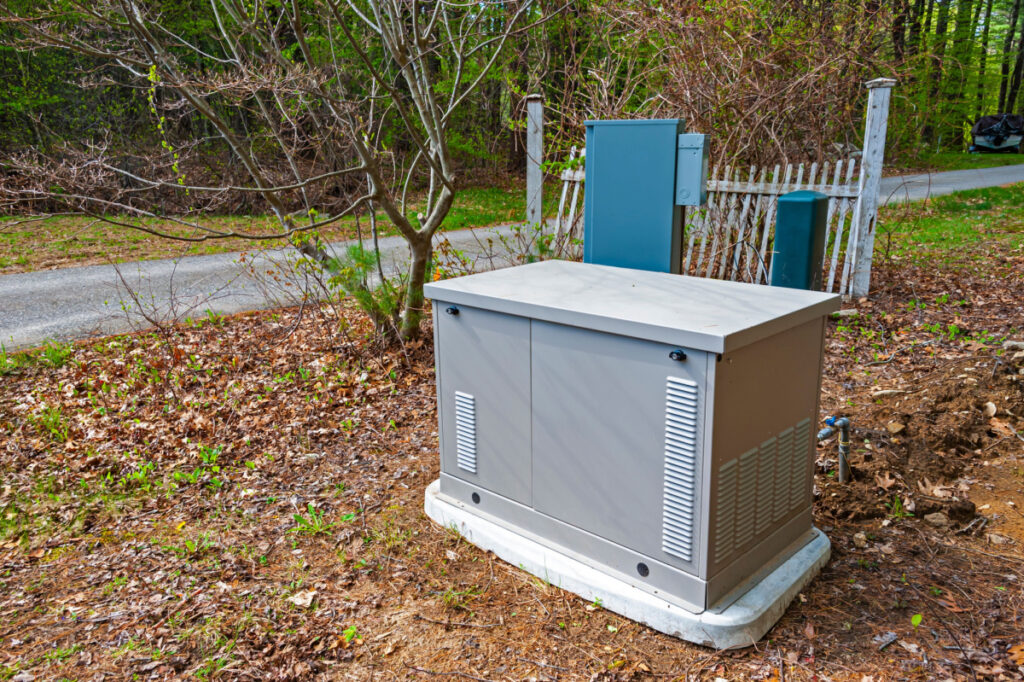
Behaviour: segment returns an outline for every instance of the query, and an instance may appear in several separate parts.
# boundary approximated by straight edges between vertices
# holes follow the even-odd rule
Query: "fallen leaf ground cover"
[[[0,679],[368,679],[607,680],[672,679],[846,680],[1021,679],[1024,667],[1024,358],[1011,342],[1024,339],[1024,249],[1008,234],[971,241],[938,259],[917,259],[922,230],[887,213],[895,242],[876,270],[876,293],[829,320],[821,414],[843,414],[853,419],[852,483],[835,482],[835,439],[820,444],[815,482],[815,522],[833,541],[833,558],[756,648],[717,653],[656,633],[509,566],[429,521],[422,512],[423,489],[439,474],[430,340],[400,349],[379,350],[359,310],[347,308],[341,332],[327,312],[308,307],[205,320],[164,330],[43,349],[0,362]]]

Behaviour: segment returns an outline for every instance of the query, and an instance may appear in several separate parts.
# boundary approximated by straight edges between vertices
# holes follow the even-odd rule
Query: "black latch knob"
[[[451,306],[446,309],[446,313],[450,315],[458,315],[460,311],[459,310],[456,306]]]
[[[677,349],[670,352],[669,356],[671,360],[676,361],[685,361],[687,357],[686,353],[682,349]]]

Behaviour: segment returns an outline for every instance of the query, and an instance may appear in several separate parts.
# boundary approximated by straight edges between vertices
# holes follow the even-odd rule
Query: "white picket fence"
[[[826,291],[848,292],[853,253],[849,248],[853,213],[858,200],[859,170],[856,157],[831,163],[776,166],[772,169],[753,166],[744,172],[729,166],[713,169],[708,179],[708,201],[704,207],[687,209],[684,219],[684,235],[683,272],[690,275],[766,284],[771,280],[772,252],[778,196],[797,190],[811,190],[821,192],[829,197],[823,280]],[[555,226],[555,242],[566,256],[578,255],[582,231],[581,201],[585,172],[582,168],[563,170],[561,192]],[[572,147],[569,160],[585,156],[585,150]]]
[[[797,190],[813,190],[829,196],[823,279],[826,291],[848,292],[853,253],[850,248],[854,209],[859,195],[858,163],[855,157],[834,163],[776,166],[772,169],[752,167],[745,173],[727,166],[720,173],[716,167],[709,178],[707,206],[688,211],[685,222],[684,272],[692,275],[765,284],[770,281],[772,266],[772,249],[778,196]]]
[[[796,190],[812,190],[828,195],[827,236],[822,277],[824,290],[858,297],[868,293],[882,162],[885,142],[890,90],[895,82],[886,78],[868,82],[869,94],[863,153],[823,164],[775,165],[771,170],[754,166],[745,171],[727,166],[710,172],[707,205],[687,210],[684,220],[683,270],[684,274],[765,284],[771,279],[777,197]],[[576,163],[560,174],[561,192],[555,224],[554,250],[563,257],[580,258],[582,249],[582,186],[586,176],[582,163]],[[584,159],[586,150],[573,147],[568,160]],[[536,200],[535,214],[539,209],[539,191]]]

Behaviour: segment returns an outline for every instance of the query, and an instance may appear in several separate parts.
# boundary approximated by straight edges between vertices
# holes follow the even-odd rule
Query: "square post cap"
[[[881,88],[892,88],[899,82],[895,79],[883,77],[881,78],[877,78],[866,82],[865,86],[870,89]]]

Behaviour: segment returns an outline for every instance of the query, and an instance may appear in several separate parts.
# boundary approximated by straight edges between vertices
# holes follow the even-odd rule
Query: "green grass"
[[[908,259],[920,262],[936,262],[944,264],[969,264],[995,251],[1007,253],[1024,249],[1024,184],[963,191],[921,202],[886,208],[881,211],[876,254]]]
[[[70,344],[47,339],[42,346],[34,349],[22,351],[8,351],[4,344],[0,342],[0,376],[12,373],[20,368],[36,365],[44,365],[53,368],[63,367],[73,355],[74,347]]]
[[[122,262],[255,249],[268,242],[236,238],[208,241],[191,245],[178,241],[156,237],[143,232],[80,216],[60,216],[37,221],[20,223],[14,218],[0,219],[0,274],[110,262]],[[517,184],[500,187],[479,187],[460,189],[441,229],[452,230],[524,221],[525,215],[525,189]],[[211,228],[256,234],[268,234],[278,231],[279,227],[272,216],[207,215],[197,221]],[[360,231],[365,238],[370,234],[369,221],[363,216],[358,231],[355,218],[345,218],[320,230],[322,238],[331,241],[355,238]],[[135,224],[179,236],[194,235],[190,229],[162,219],[135,219]],[[397,234],[397,229],[378,211],[378,229],[382,236]],[[556,187],[550,183],[544,210],[552,215],[557,207]],[[417,213],[425,208],[421,202],[413,202],[410,214],[414,220]],[[272,241],[271,245],[279,246],[281,241]]]
[[[957,152],[946,151],[922,154],[912,165],[923,170],[942,171],[997,167],[1011,165],[1024,164],[1024,154],[973,154],[965,152]]]

